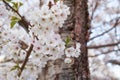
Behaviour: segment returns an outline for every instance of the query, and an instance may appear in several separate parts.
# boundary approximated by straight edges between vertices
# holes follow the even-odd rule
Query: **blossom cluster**
[[[4,44],[1,49],[0,53],[5,55],[5,59],[10,60],[12,60],[12,63],[8,63],[11,65],[3,67],[7,70],[3,72],[5,73],[0,73],[0,80],[15,80],[19,79],[28,80],[36,80],[38,76],[42,71],[42,70],[46,65],[49,62],[47,61],[51,61],[63,58],[64,56],[65,58],[64,62],[66,63],[70,63],[72,62],[71,58],[74,57],[79,57],[80,53],[80,43],[76,43],[76,48],[72,47],[67,47],[65,46],[66,44],[62,39],[59,33],[58,34],[59,28],[63,27],[63,25],[69,14],[70,14],[69,7],[68,7],[61,1],[57,1],[56,3],[54,2],[51,3],[51,5],[47,5],[50,3],[48,2],[42,5],[42,7],[28,8],[29,12],[28,12],[22,15],[27,19],[25,20],[29,21],[32,26],[29,26],[29,35],[25,33],[26,32],[21,29],[18,24],[12,29],[11,29],[5,25],[4,26],[3,28],[0,28],[0,32],[1,32],[0,36],[2,39],[1,41],[5,43]],[[20,66],[23,64],[18,62],[23,62],[27,53],[26,54],[26,50],[30,47],[26,47],[26,49],[22,49],[22,44],[21,46],[20,41],[24,41],[28,46],[31,44],[33,44],[33,49],[30,56],[26,66],[22,73],[22,74],[19,78],[16,73],[18,73],[19,69],[11,70],[11,68],[15,67],[12,65],[16,65]],[[3,71],[5,69],[0,69],[0,71]],[[27,5],[23,5],[22,7],[26,6]],[[4,78],[3,76],[4,74]],[[16,33],[18,34],[15,34]]]

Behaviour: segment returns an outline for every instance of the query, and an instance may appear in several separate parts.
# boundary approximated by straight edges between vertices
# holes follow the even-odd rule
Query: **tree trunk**
[[[74,65],[68,68],[67,67],[65,68],[63,73],[62,76],[60,76],[59,80],[90,80],[89,66],[88,59],[88,55],[87,57],[88,53],[87,46],[87,41],[89,37],[87,36],[89,36],[88,32],[89,28],[89,20],[88,16],[89,18],[88,9],[87,0],[64,0],[64,1],[70,8],[71,14],[67,21],[66,21],[64,26],[68,25],[70,26],[68,26],[67,27],[67,31],[65,32],[69,33],[69,28],[73,28],[75,29],[74,32],[76,41],[80,42],[81,46],[81,54],[79,58],[75,59],[75,61]],[[69,24],[70,21],[70,25]]]
[[[75,0],[75,35],[76,39],[80,42],[81,46],[81,53],[80,57],[75,60],[74,68],[76,71],[76,76],[75,80],[90,80],[89,66],[88,57],[87,43],[89,34],[88,33],[89,27],[88,23],[89,25],[89,20],[88,16],[89,18],[88,9],[87,0]]]

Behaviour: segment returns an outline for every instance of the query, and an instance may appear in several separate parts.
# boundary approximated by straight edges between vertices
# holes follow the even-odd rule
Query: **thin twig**
[[[91,18],[89,19],[93,20],[93,17],[95,12],[97,8],[99,3],[97,1],[92,11]]]
[[[21,20],[17,22],[21,25],[25,25],[23,26],[22,27],[27,31],[25,32],[29,32],[28,27],[30,27],[28,26],[33,27],[24,17],[25,16],[21,16],[17,10],[16,10],[4,0],[3,1],[3,3],[7,6],[18,15],[21,19]]]
[[[98,57],[98,56],[102,55],[109,54],[113,52],[120,51],[120,49],[116,50],[109,50],[106,52],[101,52],[101,54],[97,54],[92,56],[87,56],[90,58]]]
[[[93,37],[90,39],[88,40],[90,41],[103,35],[109,32],[115,28],[115,26],[116,28],[119,23],[119,19],[120,19],[120,18],[116,19],[116,21],[114,25],[112,26],[113,27],[100,34],[94,37]]]
[[[21,76],[22,72],[23,71],[25,67],[27,62],[28,62],[29,57],[33,49],[33,46],[32,43],[28,51],[27,52],[25,59],[22,65],[18,74],[19,78]]]
[[[106,47],[112,47],[117,45],[120,44],[120,40],[119,42],[107,44],[95,46],[88,46],[88,49],[96,49]]]
[[[116,65],[120,65],[120,61],[116,60],[109,60],[108,62],[113,64]]]
[[[6,5],[16,13],[18,14],[21,19],[23,17],[17,12],[19,11],[17,11],[11,6],[4,0],[3,1],[5,4]]]
[[[23,27],[28,34],[29,32],[29,28],[28,30],[29,26],[32,27],[34,26],[30,24],[31,23],[27,21],[24,16],[21,16],[17,10],[16,10],[11,6],[4,0],[3,1],[5,5],[6,5],[19,16],[21,19],[22,20],[18,21],[19,25]],[[35,35],[33,35],[35,39],[36,38],[38,40],[39,40],[37,36]]]

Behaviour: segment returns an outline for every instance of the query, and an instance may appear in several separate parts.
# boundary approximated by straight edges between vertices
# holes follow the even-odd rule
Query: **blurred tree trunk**
[[[65,21],[64,26],[61,30],[60,28],[61,35],[63,39],[66,39],[66,36],[70,36],[71,32],[75,31],[74,30],[75,22],[75,0],[64,0],[64,3],[68,6],[70,7],[70,15],[69,15],[67,20]],[[74,75],[75,72],[72,66],[70,65],[66,65],[68,64],[63,63],[62,69],[63,69],[61,74],[59,74],[59,79],[57,80],[75,80],[75,73]]]

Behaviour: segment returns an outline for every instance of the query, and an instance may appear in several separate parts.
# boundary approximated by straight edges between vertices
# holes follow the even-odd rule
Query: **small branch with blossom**
[[[18,21],[19,25],[22,25],[22,26],[26,31],[28,33],[29,31],[28,29],[29,26],[32,27],[32,25],[24,18],[24,16],[21,16],[18,11],[14,9],[11,5],[9,5],[9,3],[7,3],[5,0],[3,0],[3,2],[6,5],[6,7],[8,7],[14,12],[22,19],[20,21]],[[24,26],[23,26],[24,25]]]

